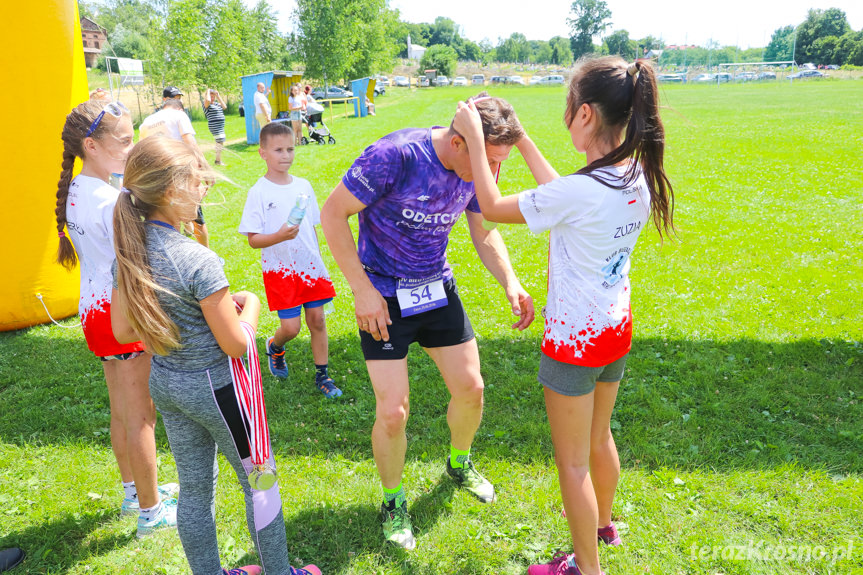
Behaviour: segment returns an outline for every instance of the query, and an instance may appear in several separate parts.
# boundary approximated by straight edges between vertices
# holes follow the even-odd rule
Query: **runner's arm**
[[[387,327],[391,323],[386,302],[370,281],[359,259],[356,246],[348,220],[353,215],[365,209],[366,205],[360,202],[341,181],[325,202],[320,215],[321,225],[331,254],[348,282],[355,299],[355,314],[359,328],[370,333],[377,340],[389,341]]]
[[[541,153],[535,144],[526,133],[516,145],[519,151],[522,155],[536,181],[537,185],[543,185],[559,178],[559,175]]]
[[[500,234],[497,229],[488,231],[482,226],[483,215],[469,211],[465,211],[471,236],[476,250],[483,264],[496,279],[505,290],[506,296],[512,307],[513,314],[519,317],[519,321],[512,326],[515,329],[524,330],[531,324],[534,318],[534,308],[531,296],[524,290],[515,274],[510,262],[507,249]]]

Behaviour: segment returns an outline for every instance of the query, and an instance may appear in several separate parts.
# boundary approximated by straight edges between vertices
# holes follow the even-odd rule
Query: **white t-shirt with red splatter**
[[[545,330],[542,346],[543,353],[557,361],[589,367],[600,367],[610,364],[630,351],[632,332],[632,315],[630,303],[629,259],[641,231],[650,221],[650,195],[643,176],[640,172],[631,185],[619,190],[608,186],[586,175],[569,175],[519,195],[519,208],[532,232],[540,233],[550,229],[548,295],[545,314]],[[626,166],[606,168],[602,171],[613,178],[623,175]]]
[[[90,350],[98,356],[109,356],[143,350],[142,343],[121,344],[114,338],[110,320],[110,308],[112,281],[111,267],[115,259],[113,240],[113,210],[119,194],[118,190],[100,179],[78,174],[71,182],[66,203],[67,235],[75,248],[80,264],[80,287],[79,312],[86,341]]]
[[[240,234],[259,233],[269,234],[276,232],[286,221],[300,194],[307,193],[310,199],[297,236],[292,240],[281,242],[261,250],[261,258],[264,283],[269,309],[275,311],[292,308],[308,302],[335,297],[335,290],[321,256],[314,226],[320,224],[320,214],[313,189],[307,180],[292,175],[292,181],[287,185],[278,185],[262,176],[249,191],[239,227]]]

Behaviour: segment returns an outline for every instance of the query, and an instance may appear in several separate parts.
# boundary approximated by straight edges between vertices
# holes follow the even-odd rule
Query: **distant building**
[[[107,30],[88,18],[82,17],[80,21],[85,60],[85,64],[87,68],[95,68],[98,57],[101,53],[107,38]]]
[[[665,50],[671,51],[676,50],[680,50],[693,49],[698,48],[698,46],[692,45],[666,45]]]
[[[407,37],[407,47],[408,59],[421,60],[427,48],[420,46],[412,44],[411,39],[409,34]]]
[[[659,59],[661,56],[664,50],[657,49],[653,49],[648,51],[647,51],[644,56],[645,58],[652,59]]]

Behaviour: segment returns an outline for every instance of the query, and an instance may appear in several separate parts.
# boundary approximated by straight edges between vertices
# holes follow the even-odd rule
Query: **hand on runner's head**
[[[481,118],[472,100],[467,103],[460,101],[458,104],[456,113],[453,120],[453,129],[463,137],[469,145],[472,138],[475,141],[482,141],[483,137]]]

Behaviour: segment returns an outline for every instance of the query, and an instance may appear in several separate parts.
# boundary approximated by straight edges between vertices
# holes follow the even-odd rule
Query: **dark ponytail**
[[[55,213],[59,243],[57,254],[57,262],[71,272],[76,266],[78,259],[74,247],[64,231],[67,222],[66,217],[66,207],[69,188],[72,179],[75,157],[74,153],[69,152],[64,143],[61,174],[56,195],[56,202]]]
[[[630,186],[637,176],[639,166],[645,178],[650,196],[653,221],[662,238],[674,232],[673,217],[674,201],[673,188],[664,171],[664,154],[665,134],[659,111],[657,80],[652,65],[645,59],[628,65],[621,57],[603,57],[583,61],[570,82],[565,120],[570,125],[582,103],[589,103],[598,113],[608,137],[614,137],[625,127],[624,141],[608,154],[576,172],[587,175],[613,188],[620,189]],[[618,180],[595,170],[621,163],[630,158],[634,160],[622,178]]]

